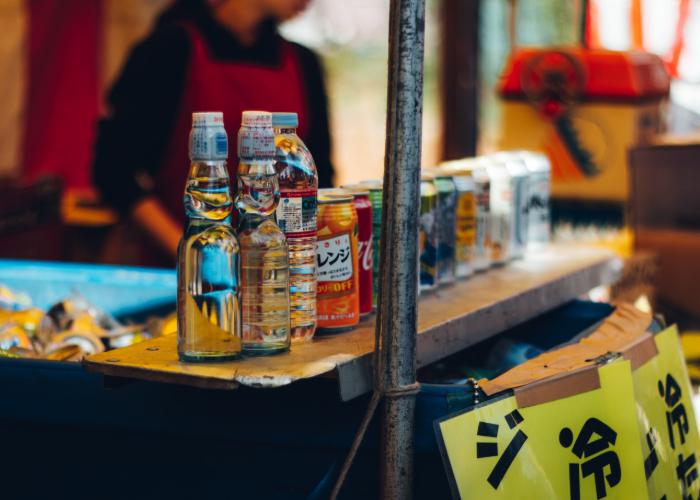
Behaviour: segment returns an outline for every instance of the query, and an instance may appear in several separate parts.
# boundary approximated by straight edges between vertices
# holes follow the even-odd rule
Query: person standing
[[[168,265],[174,262],[184,219],[182,204],[183,188],[188,169],[188,136],[192,111],[223,111],[227,132],[232,135],[240,128],[241,111],[248,109],[295,112],[299,115],[299,134],[312,152],[317,164],[320,187],[331,187],[334,171],[330,158],[331,144],[325,86],[320,62],[312,51],[279,36],[277,24],[293,17],[306,8],[308,0],[177,0],[159,18],[152,33],[132,51],[121,74],[108,95],[110,114],[99,123],[92,177],[105,202],[133,220],[142,233],[137,264]],[[237,161],[235,148],[229,148],[229,171],[234,187]]]

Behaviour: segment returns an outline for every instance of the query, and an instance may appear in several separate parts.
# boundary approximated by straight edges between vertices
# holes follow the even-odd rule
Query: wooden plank
[[[554,246],[529,255],[526,259],[478,275],[420,298],[418,305],[418,367],[427,365],[565,303],[598,285],[611,283],[619,275],[621,264],[611,251],[597,248]],[[88,370],[114,376],[183,384],[206,388],[231,389],[241,385],[256,387],[279,387],[302,379],[333,373],[338,377],[341,397],[347,401],[372,389],[371,360],[374,338],[374,317],[370,317],[352,332],[329,336],[317,336],[311,343],[293,346],[291,352],[276,356],[252,358],[218,364],[192,364],[178,362],[175,336],[166,336],[125,348],[94,355],[83,361]]]
[[[253,387],[277,387],[286,385],[300,379],[310,378],[330,372],[338,366],[370,352],[373,347],[373,327],[369,321],[356,330],[339,335],[317,336],[313,342],[294,346],[290,352],[274,356],[245,358],[235,361],[220,363],[183,363],[178,360],[175,335],[168,335],[131,346],[90,356],[83,362],[87,369],[112,376],[130,377],[161,382],[170,382],[219,389],[232,389],[240,384]]]

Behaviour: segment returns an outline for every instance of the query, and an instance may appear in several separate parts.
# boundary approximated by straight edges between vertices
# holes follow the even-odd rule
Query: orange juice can
[[[358,324],[360,316],[359,311],[358,236],[358,218],[351,193],[340,189],[319,189],[318,194],[318,233],[316,247],[317,271],[317,327],[320,332],[335,333],[350,330]]]

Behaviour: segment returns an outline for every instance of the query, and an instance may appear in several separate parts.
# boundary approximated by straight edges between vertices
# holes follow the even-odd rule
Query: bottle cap
[[[241,160],[250,161],[274,159],[275,151],[275,138],[272,126],[272,117],[271,113],[263,111],[243,111],[242,115],[241,126],[238,135],[238,155]]]
[[[193,112],[192,115],[192,123],[193,127],[212,126],[224,126],[223,116],[223,112]]]
[[[289,112],[273,112],[272,115],[272,123],[273,127],[288,128],[294,128],[298,127],[299,122],[297,113]]]
[[[228,155],[228,138],[224,127],[223,112],[196,112],[192,114],[192,127],[189,138],[189,151],[191,160],[210,161],[226,160]]]
[[[272,114],[268,112],[264,111],[243,111],[242,116],[241,127],[272,127]]]

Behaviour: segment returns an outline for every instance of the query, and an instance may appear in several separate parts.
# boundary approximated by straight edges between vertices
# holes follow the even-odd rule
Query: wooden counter
[[[612,283],[619,275],[622,265],[612,252],[606,249],[571,246],[551,246],[501,268],[496,268],[420,297],[418,305],[418,328],[417,359],[418,367],[424,366],[535,317],[575,298],[599,285]],[[204,388],[233,389],[240,385],[255,387],[279,387],[302,379],[324,375],[338,378],[341,399],[349,400],[371,390],[371,360],[374,342],[374,315],[353,331],[332,336],[318,336],[310,343],[294,346],[289,353],[268,357],[247,358],[238,361],[214,364],[188,364],[179,362],[176,349],[176,337],[172,335],[151,340],[132,346],[90,356],[83,363],[88,370],[111,376],[190,385]]]

